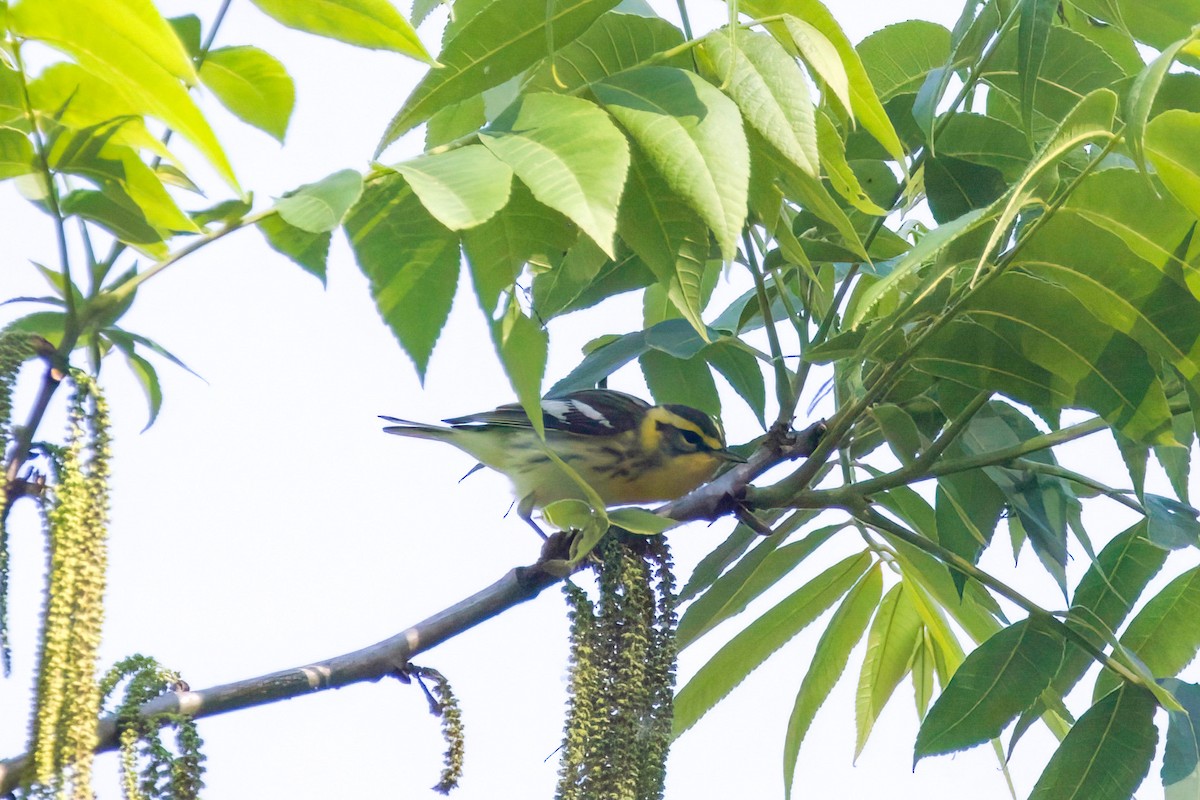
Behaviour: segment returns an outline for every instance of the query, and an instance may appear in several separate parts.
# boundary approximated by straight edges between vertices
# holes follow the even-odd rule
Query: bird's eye
[[[690,444],[698,448],[703,444],[703,438],[698,434],[689,430],[680,430],[680,433],[683,439]]]

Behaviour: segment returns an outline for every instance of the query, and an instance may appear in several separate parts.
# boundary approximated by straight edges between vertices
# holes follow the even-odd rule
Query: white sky
[[[327,290],[266,246],[255,231],[242,231],[180,263],[147,284],[124,326],[159,340],[205,377],[207,384],[165,364],[160,365],[166,400],[159,422],[147,434],[141,392],[118,362],[104,368],[115,416],[115,471],[105,664],[134,652],[151,653],[199,689],[325,658],[384,639],[535,559],[539,543],[516,517],[502,518],[510,500],[504,479],[482,473],[459,485],[471,460],[454,450],[382,435],[377,413],[432,420],[487,408],[511,399],[472,296],[462,293],[421,388],[408,361],[380,321],[343,238],[335,236]],[[419,689],[387,680],[203,720],[209,798],[432,798],[444,745]],[[562,595],[554,589],[419,658],[448,676],[463,705],[468,754],[459,800],[552,797],[565,698],[566,626]],[[261,200],[343,168],[364,168],[383,128],[421,74],[421,65],[398,56],[366,52],[280,28],[246,3],[234,3],[216,45],[256,43],[282,59],[298,82],[298,104],[285,148],[207,103],[243,185]],[[861,646],[800,750],[796,796],[822,798],[1002,798],[1007,793],[990,747],[910,765],[916,721],[908,682],[885,712],[857,766],[852,765],[854,696]],[[780,797],[782,740],[791,705],[824,618],[783,649],[674,746],[669,765],[668,798]],[[42,541],[30,503],[12,515],[14,677],[0,681],[0,756],[23,751],[41,580]],[[1,295],[43,293],[27,261],[53,262],[51,221],[17,197],[10,182],[0,187],[6,261]],[[638,304],[625,299],[554,325],[547,386],[577,363],[580,345],[597,335],[639,328]],[[830,5],[854,41],[886,23],[917,16],[952,24],[958,4],[871,1]],[[684,681],[725,638],[840,555],[832,546],[744,616],[684,653],[679,670]],[[727,519],[709,528],[697,524],[671,534],[681,579],[732,527]],[[1053,746],[1050,735],[1036,729],[1021,743],[1013,767],[1020,795],[1027,794]],[[1067,461],[1119,486],[1129,482],[1114,448],[1078,448]],[[1100,501],[1089,517],[1101,540],[1133,521],[1122,507]],[[738,399],[726,395],[726,426],[734,442],[753,437],[757,427]],[[1063,604],[1029,553],[1024,556],[1029,594],[1051,607]],[[196,10],[209,23],[219,4],[162,3],[167,15]],[[693,22],[722,21],[724,5],[694,3]],[[1002,542],[984,565],[1002,574],[1013,574]],[[622,372],[612,385],[645,394],[635,367]],[[393,159],[417,152],[421,143],[411,137],[389,152]],[[1139,797],[1160,797],[1155,769]],[[117,797],[115,780],[103,777],[101,797]],[[116,774],[112,755],[100,758],[100,775]],[[27,409],[33,382],[26,380],[17,408]],[[428,27],[420,32],[433,51],[438,37]],[[0,324],[20,311],[0,307]],[[57,416],[40,435],[57,436]]]

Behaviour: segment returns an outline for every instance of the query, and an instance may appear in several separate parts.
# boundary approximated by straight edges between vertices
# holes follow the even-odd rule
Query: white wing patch
[[[543,412],[555,418],[564,424],[568,423],[570,414],[576,404],[570,401],[554,400],[543,400],[541,404]]]
[[[607,428],[613,428],[612,424],[605,415],[594,407],[578,400],[563,400],[552,399],[543,401],[541,405],[544,413],[554,418],[566,426],[570,426],[574,419],[577,425],[580,417]]]
[[[593,407],[585,403],[578,401],[570,401],[569,405],[573,406],[578,412],[604,426],[609,428],[613,427],[610,421],[599,411]]]

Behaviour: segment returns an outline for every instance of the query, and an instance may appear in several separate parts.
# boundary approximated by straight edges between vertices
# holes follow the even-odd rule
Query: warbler
[[[549,397],[541,402],[547,446],[593,488],[607,506],[671,500],[682,496],[711,478],[721,463],[746,461],[727,449],[722,427],[713,417],[692,407],[676,404],[652,405],[632,395],[608,389],[587,389]],[[570,498],[586,499],[582,488],[546,455],[523,407],[517,403],[500,406],[494,410],[444,420],[448,428],[384,416],[380,418],[394,424],[384,428],[387,433],[446,442],[467,453],[484,465],[506,475],[512,481],[519,515],[541,533],[532,519],[532,511],[558,500]]]

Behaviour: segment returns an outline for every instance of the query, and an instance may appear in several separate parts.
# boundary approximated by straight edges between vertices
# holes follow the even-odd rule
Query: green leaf
[[[1194,40],[1197,34],[1194,32],[1187,38],[1174,43],[1141,70],[1125,97],[1125,107],[1127,123],[1127,139],[1135,161],[1141,169],[1145,171],[1145,158],[1144,141],[1146,126],[1157,96],[1171,67],[1183,49]]]
[[[959,112],[951,114],[944,123],[936,142],[936,154],[994,168],[1000,171],[1008,181],[1016,181],[1026,171],[1032,158],[1032,153],[1027,139],[1019,129],[1002,120],[980,114]]]
[[[133,352],[125,353],[131,371],[146,394],[149,410],[149,418],[141,432],[148,430],[154,423],[161,409],[163,396],[157,373],[152,364],[144,358]]]
[[[1057,0],[1023,0],[1018,30],[1017,68],[1021,79],[1021,114],[1026,132],[1032,137],[1033,127],[1033,111],[1041,66],[1045,57],[1050,30],[1058,4]]]
[[[492,338],[506,374],[518,398],[538,433],[542,435],[541,398],[541,385],[546,365],[548,346],[548,334],[542,325],[526,316],[514,299],[505,315],[491,324]]]
[[[512,187],[508,204],[485,222],[464,232],[463,243],[480,306],[489,319],[495,315],[500,294],[510,288],[527,263],[546,268],[557,265],[563,254],[576,245],[577,229],[559,213],[537,202],[523,183],[515,182]]]
[[[931,213],[939,223],[951,221],[975,209],[985,208],[1005,194],[1008,186],[1002,173],[995,168],[939,154],[925,160],[924,181]]]
[[[311,233],[323,233],[331,231],[341,224],[347,213],[363,193],[363,183],[361,175],[356,171],[347,169],[336,172],[316,182],[304,185],[286,194],[277,201],[274,208],[286,223]]]
[[[47,161],[52,169],[86,178],[115,202],[122,205],[135,205],[164,240],[173,232],[198,232],[198,228],[179,208],[165,188],[161,179],[132,148],[114,143],[113,139],[126,120],[117,119],[75,131],[59,128],[48,146]]]
[[[1140,522],[1115,537],[1103,548],[1076,587],[1066,624],[1091,641],[1097,648],[1106,646],[1129,614],[1152,578],[1159,572],[1169,553],[1145,539],[1146,524]],[[1076,645],[1068,649],[1058,672],[1051,683],[1051,689],[1058,695],[1064,697],[1095,662],[1091,655]]]
[[[12,128],[0,127],[0,180],[34,172],[33,160],[35,156],[32,144],[26,134]]]
[[[856,48],[881,102],[885,103],[894,96],[918,92],[930,71],[945,64],[951,57],[951,32],[940,25],[923,20],[912,19],[882,28],[863,39]]]
[[[1145,134],[1145,150],[1161,181],[1176,199],[1194,215],[1200,214],[1200,155],[1196,152],[1200,144],[1200,114],[1176,109],[1163,112],[1148,123]]]
[[[114,0],[99,5],[83,0],[24,0],[9,10],[9,19],[13,32],[23,37],[39,40],[73,55],[82,67],[115,87],[121,95],[144,113],[154,116],[189,140],[232,188],[239,189],[232,170],[210,126],[188,93],[185,85],[193,85],[197,78],[188,55],[172,29],[148,0]]]
[[[1142,497],[1147,516],[1147,538],[1158,546],[1171,549],[1200,546],[1200,523],[1197,519],[1198,512],[1195,508],[1169,498],[1151,494],[1147,494]]]
[[[725,259],[732,260],[747,212],[749,173],[749,154],[738,108],[721,92],[692,73],[668,67],[642,67],[613,76],[593,85],[593,92],[617,121],[627,130],[668,186],[686,201],[715,234]]]
[[[766,612],[719,650],[678,693],[675,699],[673,728],[676,738],[694,724],[772,654],[828,609],[864,575],[874,561],[867,551],[844,559],[826,570]]]
[[[973,563],[977,563],[983,551],[990,543],[999,520],[1007,505],[1007,497],[983,470],[968,470],[963,472],[944,475],[938,478],[935,507],[939,543]],[[951,574],[961,592],[967,577],[953,569]]]
[[[802,518],[781,524],[774,534],[761,540],[751,551],[741,558],[726,572],[715,579],[704,593],[688,606],[679,622],[676,638],[678,649],[684,649],[721,623],[743,612],[753,600],[774,586],[844,526],[840,525],[825,526],[809,533],[802,540],[781,546],[790,532],[804,522]]]
[[[675,306],[701,335],[707,336],[701,316],[702,296],[701,284],[710,247],[708,229],[689,205],[671,191],[666,182],[649,164],[643,155],[635,150],[628,181],[621,199],[618,220],[618,232],[624,241],[655,274],[666,288]]]
[[[1097,702],[1077,722],[1055,752],[1031,793],[1031,800],[1128,800],[1147,774],[1157,740],[1153,717],[1157,706],[1152,695],[1144,689],[1126,684]]]
[[[723,87],[741,110],[747,122],[797,168],[816,178],[820,173],[813,105],[808,94],[805,78],[794,59],[770,36],[753,32],[739,33],[735,48],[727,31],[716,31],[705,38],[701,53],[711,59],[710,80],[727,82]]]
[[[579,37],[559,49],[534,69],[521,88],[524,93],[540,92],[575,93],[580,89],[606,77],[643,64],[660,53],[683,43],[684,37],[678,28],[661,18],[611,12],[603,15]],[[685,52],[663,62],[666,66],[687,67],[691,65],[691,59]]]
[[[557,266],[534,276],[532,308],[537,317],[546,321],[558,316],[589,307],[620,293],[647,287],[655,282],[656,277],[640,258],[631,253],[621,252],[616,260],[609,259],[590,238],[584,237],[578,241]]]
[[[686,359],[676,357],[655,349],[649,349],[638,358],[648,387],[657,404],[676,403],[699,409],[715,416],[720,414],[720,401],[713,378],[706,360],[700,354]]]
[[[766,424],[765,418],[766,392],[761,364],[756,357],[743,348],[734,340],[721,339],[703,350],[704,357],[726,380],[751,409],[765,430]]]
[[[1200,567],[1195,567],[1176,577],[1135,616],[1120,639],[1122,647],[1134,653],[1153,675],[1161,678],[1174,676],[1194,659],[1200,646]],[[1093,698],[1100,698],[1120,681],[1103,672],[1097,680]]]
[[[743,12],[755,17],[765,17],[777,14],[788,14],[813,26],[834,45],[849,79],[850,110],[858,121],[897,161],[904,163],[904,150],[895,131],[882,106],[860,57],[828,9],[818,0],[743,0],[739,6]],[[793,26],[790,20],[786,20],[790,30]]]
[[[548,52],[548,28],[552,29],[555,46],[561,47],[576,39],[601,15],[617,4],[616,0],[541,0],[493,0],[452,30],[439,57],[440,66],[427,73],[389,124],[376,150],[376,155],[406,132],[427,119],[436,111],[503,83],[534,64]]]
[[[351,208],[344,225],[359,266],[370,281],[370,292],[382,317],[413,361],[422,380],[435,343],[448,316],[457,285],[460,263],[458,238],[430,216],[401,175],[389,175],[367,186],[356,204]]]
[[[510,167],[538,201],[570,218],[611,257],[615,257],[615,238],[618,205],[630,163],[628,142],[605,113],[593,104],[574,97],[546,94],[523,96],[498,118],[481,137],[482,144]]]
[[[303,269],[318,278],[324,287],[326,283],[326,269],[329,247],[332,237],[331,232],[313,233],[292,225],[285,221],[281,215],[268,215],[258,222],[258,227],[269,245],[273,249],[286,256]]]
[[[1161,775],[1166,800],[1183,800],[1197,797],[1200,792],[1200,738],[1196,727],[1200,722],[1200,686],[1173,679],[1163,680],[1163,688],[1172,693],[1184,708],[1186,712],[1168,711],[1168,727]]]
[[[819,29],[805,20],[788,14],[784,16],[783,21],[787,37],[776,37],[786,45],[790,42],[815,76],[823,82],[825,91],[832,94],[847,114],[851,114],[852,102],[850,90],[850,80],[838,49],[830,39]],[[826,94],[826,105],[833,106]]]
[[[845,146],[837,130],[825,113],[821,112],[817,116],[817,124],[820,158],[831,186],[855,208],[867,214],[878,216],[886,214],[886,210],[876,203],[864,190],[857,176],[846,159]]]
[[[485,98],[481,93],[440,108],[427,120],[425,142],[428,150],[474,133],[487,122]]]
[[[487,221],[508,202],[511,189],[512,169],[483,146],[470,145],[435,155],[425,155],[397,165],[393,168],[404,177],[430,213],[450,230],[460,230],[473,227]]]
[[[855,757],[861,754],[877,718],[900,682],[908,672],[913,653],[920,640],[923,623],[909,593],[904,590],[902,583],[897,583],[887,592],[879,606],[868,635],[866,654],[860,674],[856,697],[856,735]]]
[[[607,512],[609,520],[612,524],[632,533],[644,535],[657,535],[678,524],[677,522],[667,517],[660,516],[649,510],[633,507],[625,507],[611,510]]]
[[[784,776],[785,797],[790,799],[800,747],[817,712],[845,669],[851,652],[865,632],[872,613],[879,602],[882,583],[880,566],[876,563],[850,591],[834,614],[818,642],[808,668],[797,695],[789,720],[784,746]]]
[[[294,106],[295,94],[294,82],[281,62],[261,49],[250,45],[215,49],[208,52],[199,72],[200,79],[222,104],[241,120],[264,131],[282,143],[284,139]]]
[[[366,48],[393,51],[430,63],[434,63],[410,24],[388,0],[251,0],[259,9],[283,25],[312,34]]]
[[[914,763],[922,757],[958,751],[997,737],[1006,725],[1033,702],[1049,684],[1063,657],[1065,643],[1061,633],[1054,624],[1040,617],[1031,617],[1007,628],[989,639],[969,655],[958,669],[921,724],[914,751]]]
[[[99,191],[87,190],[75,190],[59,201],[60,209],[65,216],[75,215],[96,223],[118,239],[157,259],[166,257],[168,250],[161,233],[148,223],[141,209],[131,201],[121,202]]]

